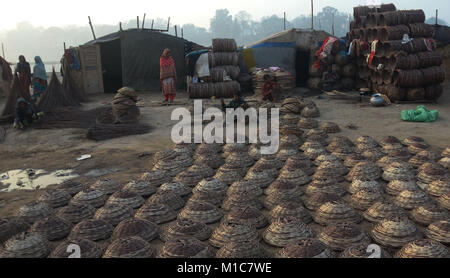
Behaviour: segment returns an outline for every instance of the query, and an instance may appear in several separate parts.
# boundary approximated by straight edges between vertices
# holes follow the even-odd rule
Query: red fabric
[[[161,81],[168,78],[174,78],[176,82],[177,77],[175,65],[173,58],[168,56],[161,56],[160,61],[160,79]]]
[[[325,46],[330,38],[331,37],[329,37],[325,39],[323,43],[321,48],[316,52],[316,56],[320,56],[320,55],[323,51],[325,47]]]
[[[368,62],[371,67],[372,63],[372,62],[375,55],[375,52],[373,52],[370,54],[369,61]]]
[[[272,93],[273,89],[274,89],[276,84],[274,83],[276,82],[269,81],[265,81],[262,87],[262,92],[264,96],[266,96]]]
[[[174,65],[174,61],[172,57],[165,56],[161,56],[160,61],[160,67]]]
[[[162,90],[163,94],[166,99],[169,97],[171,97],[172,101],[176,94],[176,84],[174,79],[173,78],[171,82],[166,80],[166,81],[163,80],[161,84],[162,86]]]

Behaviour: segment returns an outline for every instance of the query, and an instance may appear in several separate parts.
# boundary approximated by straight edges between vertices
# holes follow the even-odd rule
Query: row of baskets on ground
[[[188,89],[189,96],[191,99],[208,98],[214,97],[219,98],[232,98],[234,94],[235,94],[241,91],[240,84],[236,81],[228,81],[230,82],[207,83],[203,83],[189,84]]]

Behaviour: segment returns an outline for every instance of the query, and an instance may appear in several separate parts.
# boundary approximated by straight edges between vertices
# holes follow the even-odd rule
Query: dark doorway
[[[296,59],[295,63],[296,73],[296,85],[297,87],[306,86],[308,78],[309,78],[309,69],[310,55],[309,51],[296,50]]]
[[[121,47],[121,42],[119,38],[115,40],[103,43],[100,46],[103,75],[104,89],[105,93],[115,93],[121,88],[123,83],[122,78],[122,70]]]

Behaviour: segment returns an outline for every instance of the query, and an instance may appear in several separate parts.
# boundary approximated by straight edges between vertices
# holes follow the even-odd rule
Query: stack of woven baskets
[[[441,66],[444,58],[435,50],[434,35],[434,27],[425,23],[425,14],[423,10],[397,10],[393,4],[383,5],[379,8],[359,7],[354,7],[354,20],[351,25],[351,29],[347,36],[348,42],[352,42],[351,52],[357,59],[359,77],[367,82],[368,87],[379,93],[387,95],[391,101],[408,101],[437,100],[442,94],[443,90],[441,84],[445,79],[445,71]]]
[[[230,98],[236,93],[240,91],[240,84],[236,80],[239,78],[240,70],[238,63],[237,45],[234,39],[221,39],[217,38],[212,40],[212,47],[213,51],[208,53],[209,66],[210,70],[210,77],[206,79],[206,83],[189,84],[189,94],[190,98],[208,98],[212,97],[223,98]]]
[[[265,69],[257,68],[252,72],[253,86],[254,91],[255,95],[262,95],[262,88],[265,81],[263,77],[267,74],[276,82],[279,89],[279,94],[285,95],[291,92],[295,87],[295,81],[293,75],[287,71],[282,68],[274,67],[269,68],[263,68]],[[274,98],[278,98],[275,95]]]

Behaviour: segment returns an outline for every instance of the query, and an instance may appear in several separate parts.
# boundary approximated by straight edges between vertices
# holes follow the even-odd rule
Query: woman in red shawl
[[[19,62],[16,67],[15,73],[18,73],[20,82],[23,88],[29,93],[31,82],[32,75],[31,74],[31,68],[29,63],[28,63],[23,55],[19,55]]]
[[[176,72],[175,64],[173,59],[170,55],[170,49],[165,49],[160,59],[160,79],[162,87],[163,94],[166,102],[172,103],[176,94],[177,75]]]

